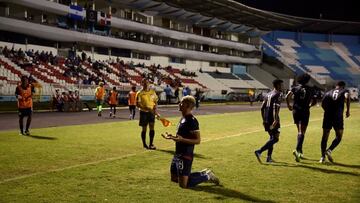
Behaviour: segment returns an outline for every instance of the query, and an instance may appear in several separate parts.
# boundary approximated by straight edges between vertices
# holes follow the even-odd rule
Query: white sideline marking
[[[116,157],[105,158],[105,159],[90,162],[73,165],[61,168],[48,170],[47,171],[37,172],[25,175],[21,175],[16,177],[5,179],[0,181],[0,185],[5,183],[23,179],[30,177],[36,176],[37,175],[41,175],[54,172],[60,172],[69,169],[71,169],[83,166],[94,165],[105,162],[118,160],[129,157],[151,152],[151,150],[146,150],[146,151],[135,153],[125,155]],[[245,135],[265,131],[262,129],[258,129],[260,130],[256,130],[240,133],[235,134],[216,138],[208,139],[201,142],[207,142],[219,140],[223,139],[236,137],[241,135]],[[282,128],[291,127],[289,126],[294,126],[293,122],[292,124],[283,125]],[[322,118],[317,118],[319,119],[313,119],[309,121],[312,122],[322,120]],[[174,148],[173,147],[173,146],[169,147],[165,147],[164,149]]]

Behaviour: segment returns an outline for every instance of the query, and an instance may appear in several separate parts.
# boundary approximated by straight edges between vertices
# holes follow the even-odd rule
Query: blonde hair
[[[189,95],[182,97],[181,103],[182,102],[183,103],[187,103],[191,105],[192,107],[195,106],[196,102],[195,98],[193,96]]]

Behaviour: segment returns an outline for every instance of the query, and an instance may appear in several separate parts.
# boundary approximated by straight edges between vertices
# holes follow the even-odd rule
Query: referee
[[[142,128],[141,136],[144,149],[148,149],[155,150],[156,148],[153,144],[153,142],[155,134],[154,128],[155,120],[156,109],[158,100],[158,98],[155,91],[149,88],[149,83],[148,79],[144,78],[141,82],[141,83],[143,87],[137,94],[136,100],[136,104],[140,111],[140,115],[139,124]],[[149,147],[146,143],[146,133],[148,124],[150,130],[149,134],[150,140]]]

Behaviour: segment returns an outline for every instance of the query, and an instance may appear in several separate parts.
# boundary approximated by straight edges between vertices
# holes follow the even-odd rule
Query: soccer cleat
[[[24,136],[25,134],[21,131],[20,130],[19,135],[20,135]]]
[[[150,148],[145,144],[144,143],[143,148],[148,149]]]
[[[299,153],[295,150],[294,149],[293,154],[295,158],[295,161],[298,162],[300,162],[300,153]]]
[[[261,158],[260,160],[261,154],[260,152],[256,150],[255,152],[254,152],[257,159],[260,164],[262,163]]]
[[[147,148],[151,150],[156,150],[156,147],[153,145],[151,145]]]
[[[115,113],[112,117],[112,118],[116,118],[116,117]]]
[[[30,134],[29,130],[26,130],[25,133],[25,135],[30,136]]]
[[[334,163],[334,161],[331,154],[331,150],[330,149],[326,151],[326,155],[328,159],[331,163]]]
[[[325,162],[325,157],[321,157],[319,161],[319,163],[324,164]]]
[[[267,163],[271,163],[274,162],[271,157],[267,157],[266,161]]]
[[[301,159],[305,159],[304,155],[301,153],[299,153],[300,160]]]
[[[216,177],[214,173],[214,172],[209,169],[206,171],[206,175],[207,174],[209,178],[209,182],[216,184],[214,185],[219,185],[220,183],[220,182],[219,178]]]

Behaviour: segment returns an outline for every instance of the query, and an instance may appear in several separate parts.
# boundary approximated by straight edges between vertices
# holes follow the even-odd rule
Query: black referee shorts
[[[154,123],[155,121],[155,115],[153,113],[149,112],[140,111],[139,127],[140,126],[146,126],[150,123]]]

